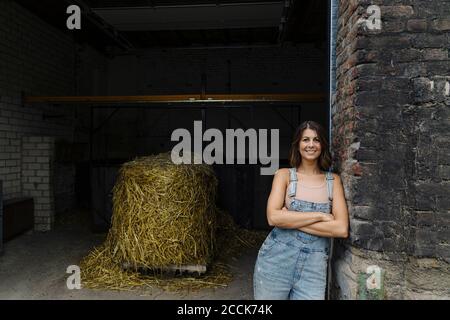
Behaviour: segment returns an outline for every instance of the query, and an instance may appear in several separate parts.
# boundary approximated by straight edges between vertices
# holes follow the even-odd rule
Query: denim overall
[[[330,243],[330,238],[316,236],[294,229],[282,229],[275,226],[265,240],[259,251],[255,266],[253,282],[254,288],[254,299],[259,300],[268,299],[277,300],[285,299],[300,300],[321,300],[325,299],[327,272]],[[297,179],[296,168],[290,168],[290,182],[288,187],[289,211],[308,212],[317,212],[330,213],[333,193],[333,177],[330,171],[326,173],[326,179],[329,202],[325,203],[317,203],[300,200],[295,198],[297,185]]]

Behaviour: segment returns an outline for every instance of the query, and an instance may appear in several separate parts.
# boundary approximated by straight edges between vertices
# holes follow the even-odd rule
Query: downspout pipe
[[[328,73],[329,77],[328,108],[328,131],[329,145],[332,146],[332,110],[333,98],[336,91],[336,48],[337,28],[338,14],[339,0],[328,0],[328,6],[329,10],[328,15],[328,46],[329,50],[328,53]],[[330,253],[327,276],[327,300],[331,300],[332,276],[332,267],[331,262],[333,258],[334,246],[334,240],[331,238],[330,245]]]
[[[333,98],[336,91],[336,48],[337,28],[338,14],[339,0],[329,0],[329,17],[328,21],[329,47],[328,45],[329,51],[329,62],[329,68],[328,72],[329,76],[329,114],[329,141],[331,146],[332,130],[332,125],[331,127],[332,119],[332,108]]]

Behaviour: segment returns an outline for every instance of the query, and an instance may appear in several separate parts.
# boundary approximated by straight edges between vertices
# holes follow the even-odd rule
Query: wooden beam
[[[91,104],[130,103],[210,103],[219,102],[223,103],[230,102],[321,102],[325,101],[325,93],[298,93],[296,94],[207,94],[203,96],[201,94],[181,95],[153,95],[131,96],[24,96],[24,102],[28,104],[37,103],[64,103]]]

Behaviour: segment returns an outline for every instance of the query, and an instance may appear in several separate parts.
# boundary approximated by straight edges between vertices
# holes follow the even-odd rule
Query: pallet
[[[159,267],[155,267],[151,269],[150,269],[146,267],[140,267],[138,266],[137,268],[133,266],[129,263],[123,263],[122,266],[123,269],[128,270],[133,269],[131,270],[136,270],[136,269],[140,272],[148,273],[149,272],[159,272],[174,273],[178,273],[182,274],[186,272],[189,273],[196,273],[200,275],[206,273],[207,269],[206,265],[171,265]]]

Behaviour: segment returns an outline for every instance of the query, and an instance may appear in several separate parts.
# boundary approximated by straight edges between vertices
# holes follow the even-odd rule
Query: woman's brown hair
[[[299,167],[301,163],[301,156],[299,150],[299,142],[302,137],[304,130],[309,129],[313,130],[317,133],[319,141],[321,145],[321,153],[318,160],[318,165],[322,171],[328,171],[331,166],[331,155],[329,150],[329,146],[326,133],[324,128],[319,123],[312,121],[305,121],[297,128],[290,148],[289,157],[290,165],[295,168]]]

